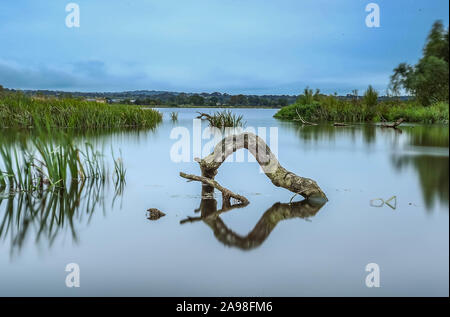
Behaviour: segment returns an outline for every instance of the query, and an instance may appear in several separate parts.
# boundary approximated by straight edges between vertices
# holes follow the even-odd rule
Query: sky
[[[449,4],[447,0],[325,0],[161,0],[157,1],[145,0],[122,1],[100,0],[13,0],[0,0],[0,86],[17,89],[45,89],[71,91],[101,91],[156,90],[194,92],[220,92],[234,94],[299,94],[305,87],[318,88],[323,92],[345,94],[355,89],[362,91],[370,84],[384,94],[393,70],[400,62],[415,63],[420,58],[427,35],[434,21],[440,19],[448,26],[449,18]],[[80,9],[80,27],[66,27],[66,5],[72,2],[78,4]],[[380,7],[380,27],[366,27],[366,5],[373,2]]]

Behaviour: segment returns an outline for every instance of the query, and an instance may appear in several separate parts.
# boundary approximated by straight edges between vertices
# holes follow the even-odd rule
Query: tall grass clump
[[[119,158],[114,159],[114,162],[115,184],[121,183],[125,183],[126,167],[125,169],[123,161],[121,157],[117,157]],[[113,159],[114,157],[114,152],[113,154]]]
[[[173,122],[177,122],[178,120],[178,112],[171,112],[170,115],[170,117]]]
[[[211,127],[223,128],[228,127],[240,127],[244,126],[245,123],[243,119],[243,115],[238,115],[229,110],[221,110],[223,111],[218,111],[206,117],[209,122]]]
[[[41,137],[36,137],[31,142],[12,145],[0,143],[0,192],[9,189],[9,193],[22,192],[29,192],[52,188],[64,188],[74,182],[83,182],[89,179],[104,183],[108,177],[108,169],[103,155],[90,144],[85,142],[84,147],[77,146],[70,137],[62,133],[54,133],[51,141]],[[120,183],[125,182],[125,169],[121,160],[114,160],[115,182]]]
[[[38,126],[50,128],[79,128],[83,129],[102,128],[123,128],[127,127],[146,128],[151,128],[156,126],[162,119],[161,113],[152,109],[145,109],[137,106],[123,105],[115,105],[105,104],[77,99],[38,99],[26,96],[20,93],[8,93],[0,96],[0,127],[21,128],[35,127]]]

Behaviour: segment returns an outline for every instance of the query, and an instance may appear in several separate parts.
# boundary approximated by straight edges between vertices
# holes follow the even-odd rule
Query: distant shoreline
[[[153,109],[158,108],[172,109],[183,108],[198,108],[219,109],[227,108],[248,109],[281,109],[281,107],[267,106],[247,106],[249,105],[241,106],[226,106],[228,105],[220,106],[201,106],[183,105],[173,106],[163,105],[159,105],[151,106],[146,105],[140,107]]]

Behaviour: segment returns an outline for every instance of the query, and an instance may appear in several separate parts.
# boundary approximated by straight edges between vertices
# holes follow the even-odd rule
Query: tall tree
[[[401,89],[404,89],[415,96],[419,102],[426,106],[438,101],[448,101],[449,99],[449,42],[449,29],[445,30],[441,21],[436,21],[432,27],[423,50],[423,56],[416,65],[412,66],[406,63],[402,63],[394,69],[394,73],[391,77],[390,89],[394,92],[398,94]]]

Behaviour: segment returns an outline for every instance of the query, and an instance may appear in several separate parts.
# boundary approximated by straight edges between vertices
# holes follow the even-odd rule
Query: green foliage
[[[436,21],[433,25],[432,29],[429,34],[423,52],[423,56],[416,65],[412,66],[405,63],[402,63],[394,69],[394,73],[391,77],[391,81],[390,86],[392,91],[397,94],[403,89],[416,96],[417,100],[423,105],[427,106],[440,101],[444,101],[448,102],[449,96],[449,30],[445,31],[441,21]]]
[[[112,105],[85,101],[77,99],[53,99],[31,98],[19,93],[0,95],[0,127],[25,128],[38,126],[52,128],[122,128],[126,127],[147,128],[155,127],[162,119],[162,115],[157,111],[150,109],[144,109],[136,106]]]
[[[362,100],[363,104],[367,106],[368,107],[375,107],[377,104],[378,97],[378,93],[370,84],[365,92]]]
[[[108,172],[103,155],[99,152],[89,143],[84,143],[84,148],[77,145],[73,142],[72,136],[63,132],[53,131],[51,139],[47,138],[48,134],[41,131],[28,143],[23,142],[11,146],[5,143],[0,143],[0,192],[9,187],[9,194],[19,191],[26,191],[31,192],[45,188],[64,188],[74,182],[83,182],[88,179],[103,182],[107,180]],[[116,158],[114,164],[115,180],[116,184],[124,182],[126,171],[121,158]]]
[[[297,98],[296,103],[298,104],[305,105],[310,104],[314,102],[314,97],[313,90],[308,88],[307,86],[304,90],[304,93]]]
[[[284,107],[277,112],[274,117],[280,119],[292,120],[298,118],[298,114],[304,119],[311,122],[368,122],[385,120],[392,121],[403,118],[408,122],[435,123],[448,123],[449,115],[448,103],[440,102],[434,104],[428,107],[424,107],[415,102],[410,102],[388,101],[376,103],[372,91],[368,100],[360,102],[352,100],[350,101],[338,99],[334,96],[323,96],[309,104],[298,103]]]
[[[243,116],[241,115],[237,115],[232,112],[228,110],[221,110],[223,111],[218,111],[211,115],[208,119],[209,122],[211,127],[223,128],[228,127],[241,127],[244,125]]]

